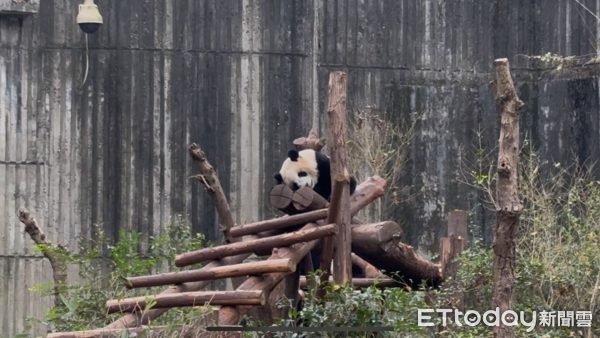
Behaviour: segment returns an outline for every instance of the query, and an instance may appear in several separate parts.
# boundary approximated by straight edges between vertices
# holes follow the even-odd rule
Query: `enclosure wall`
[[[491,219],[476,202],[477,194],[460,182],[460,158],[472,159],[477,129],[484,128],[483,146],[491,150],[497,142],[499,121],[488,87],[493,58],[508,56],[525,109],[521,129],[549,162],[569,162],[573,153],[593,161],[599,158],[598,78],[555,80],[522,55],[585,55],[594,53],[598,45],[597,20],[576,2],[552,0],[522,1],[413,0],[393,1],[292,0],[288,1],[219,0],[97,0],[105,24],[89,40],[89,50],[86,54],[86,38],[75,23],[79,1],[44,0],[37,15],[24,18],[0,17],[0,277],[0,335],[10,336],[23,331],[26,316],[41,318],[53,301],[27,289],[51,279],[50,265],[35,252],[15,213],[20,207],[28,207],[53,242],[65,244],[77,251],[77,237],[96,238],[95,223],[114,241],[120,229],[143,231],[147,237],[160,235],[170,221],[180,214],[192,222],[193,229],[211,240],[219,240],[216,213],[203,187],[188,178],[197,172],[185,149],[192,141],[201,145],[218,172],[238,222],[256,221],[273,215],[267,199],[274,174],[294,138],[306,135],[312,126],[325,136],[328,72],[340,69],[348,71],[348,107],[352,112],[374,104],[388,111],[397,121],[408,121],[423,113],[415,129],[407,171],[402,183],[417,193],[415,200],[398,206],[388,216],[402,225],[408,241],[428,258],[437,252],[438,240],[444,233],[445,216],[450,209],[477,210],[472,219],[490,240]],[[600,10],[597,0],[580,1],[595,14]]]

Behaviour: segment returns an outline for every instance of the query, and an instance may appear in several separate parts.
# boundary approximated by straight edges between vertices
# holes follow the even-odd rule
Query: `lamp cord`
[[[89,67],[89,55],[88,38],[88,34],[85,34],[86,46],[86,68],[84,77],[83,81],[79,87],[79,90],[81,90],[85,83],[87,79]]]

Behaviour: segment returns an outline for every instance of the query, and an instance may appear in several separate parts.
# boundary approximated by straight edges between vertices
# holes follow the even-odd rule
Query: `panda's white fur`
[[[305,187],[309,187],[328,201],[332,191],[332,184],[330,168],[330,158],[322,153],[309,149],[300,151],[292,150],[288,151],[288,157],[283,163],[279,172],[274,176],[278,184],[284,184],[294,190]],[[319,250],[311,250],[311,256],[314,266],[319,266],[321,258]],[[356,180],[354,176],[350,176],[350,195],[353,194],[356,188]],[[304,274],[309,273],[301,268],[300,272]]]
[[[283,163],[279,173],[282,179],[287,186],[293,185],[294,183],[300,188],[307,187],[314,188],[318,181],[319,177],[318,165],[315,150],[307,149],[298,152],[298,157],[295,161],[289,157]]]

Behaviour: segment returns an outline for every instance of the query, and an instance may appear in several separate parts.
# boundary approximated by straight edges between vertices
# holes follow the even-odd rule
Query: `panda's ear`
[[[282,184],[283,182],[282,175],[279,173],[278,173],[274,175],[274,177],[278,184]]]
[[[290,150],[288,153],[288,157],[293,161],[297,161],[299,157],[299,155],[298,151],[294,150]]]

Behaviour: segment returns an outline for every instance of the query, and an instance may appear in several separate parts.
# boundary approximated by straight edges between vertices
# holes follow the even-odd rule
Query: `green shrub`
[[[412,292],[399,288],[380,289],[374,286],[356,292],[348,285],[338,285],[333,283],[325,286],[327,291],[326,296],[321,300],[316,297],[314,288],[309,287],[306,293],[306,300],[302,309],[296,310],[288,299],[279,300],[278,307],[289,307],[287,319],[275,319],[275,326],[290,327],[393,327],[393,332],[381,332],[378,336],[397,337],[400,332],[416,337],[429,336],[434,332],[428,327],[418,327],[417,310],[430,307],[424,302],[424,292]],[[275,337],[311,338],[316,337],[376,337],[377,333],[356,331],[358,332],[276,332]],[[253,322],[247,319],[247,326],[262,327],[265,323]],[[245,337],[265,337],[266,333],[257,334],[251,333],[245,333]],[[309,279],[316,279],[323,273],[319,270],[309,275]]]
[[[106,326],[123,315],[121,314],[106,314],[105,305],[107,300],[157,294],[163,291],[165,287],[146,288],[127,290],[124,285],[124,278],[174,271],[176,268],[173,264],[176,254],[204,248],[204,236],[200,234],[192,236],[190,224],[180,215],[167,228],[164,234],[156,238],[150,237],[144,242],[142,233],[120,229],[118,243],[110,245],[100,226],[97,226],[98,239],[94,241],[88,240],[80,240],[80,253],[66,253],[65,258],[70,266],[78,270],[79,282],[66,287],[66,292],[60,295],[63,304],[51,308],[43,319],[28,318],[28,331],[32,325],[40,323],[48,327],[50,332],[61,332],[86,330]],[[179,325],[195,319],[206,310],[202,308],[184,309],[171,310],[156,320],[152,325]],[[30,291],[41,291],[43,296],[52,294],[53,283],[47,283],[33,287]],[[148,253],[144,256],[139,248],[146,246]],[[184,269],[196,269],[201,266],[198,264]]]

